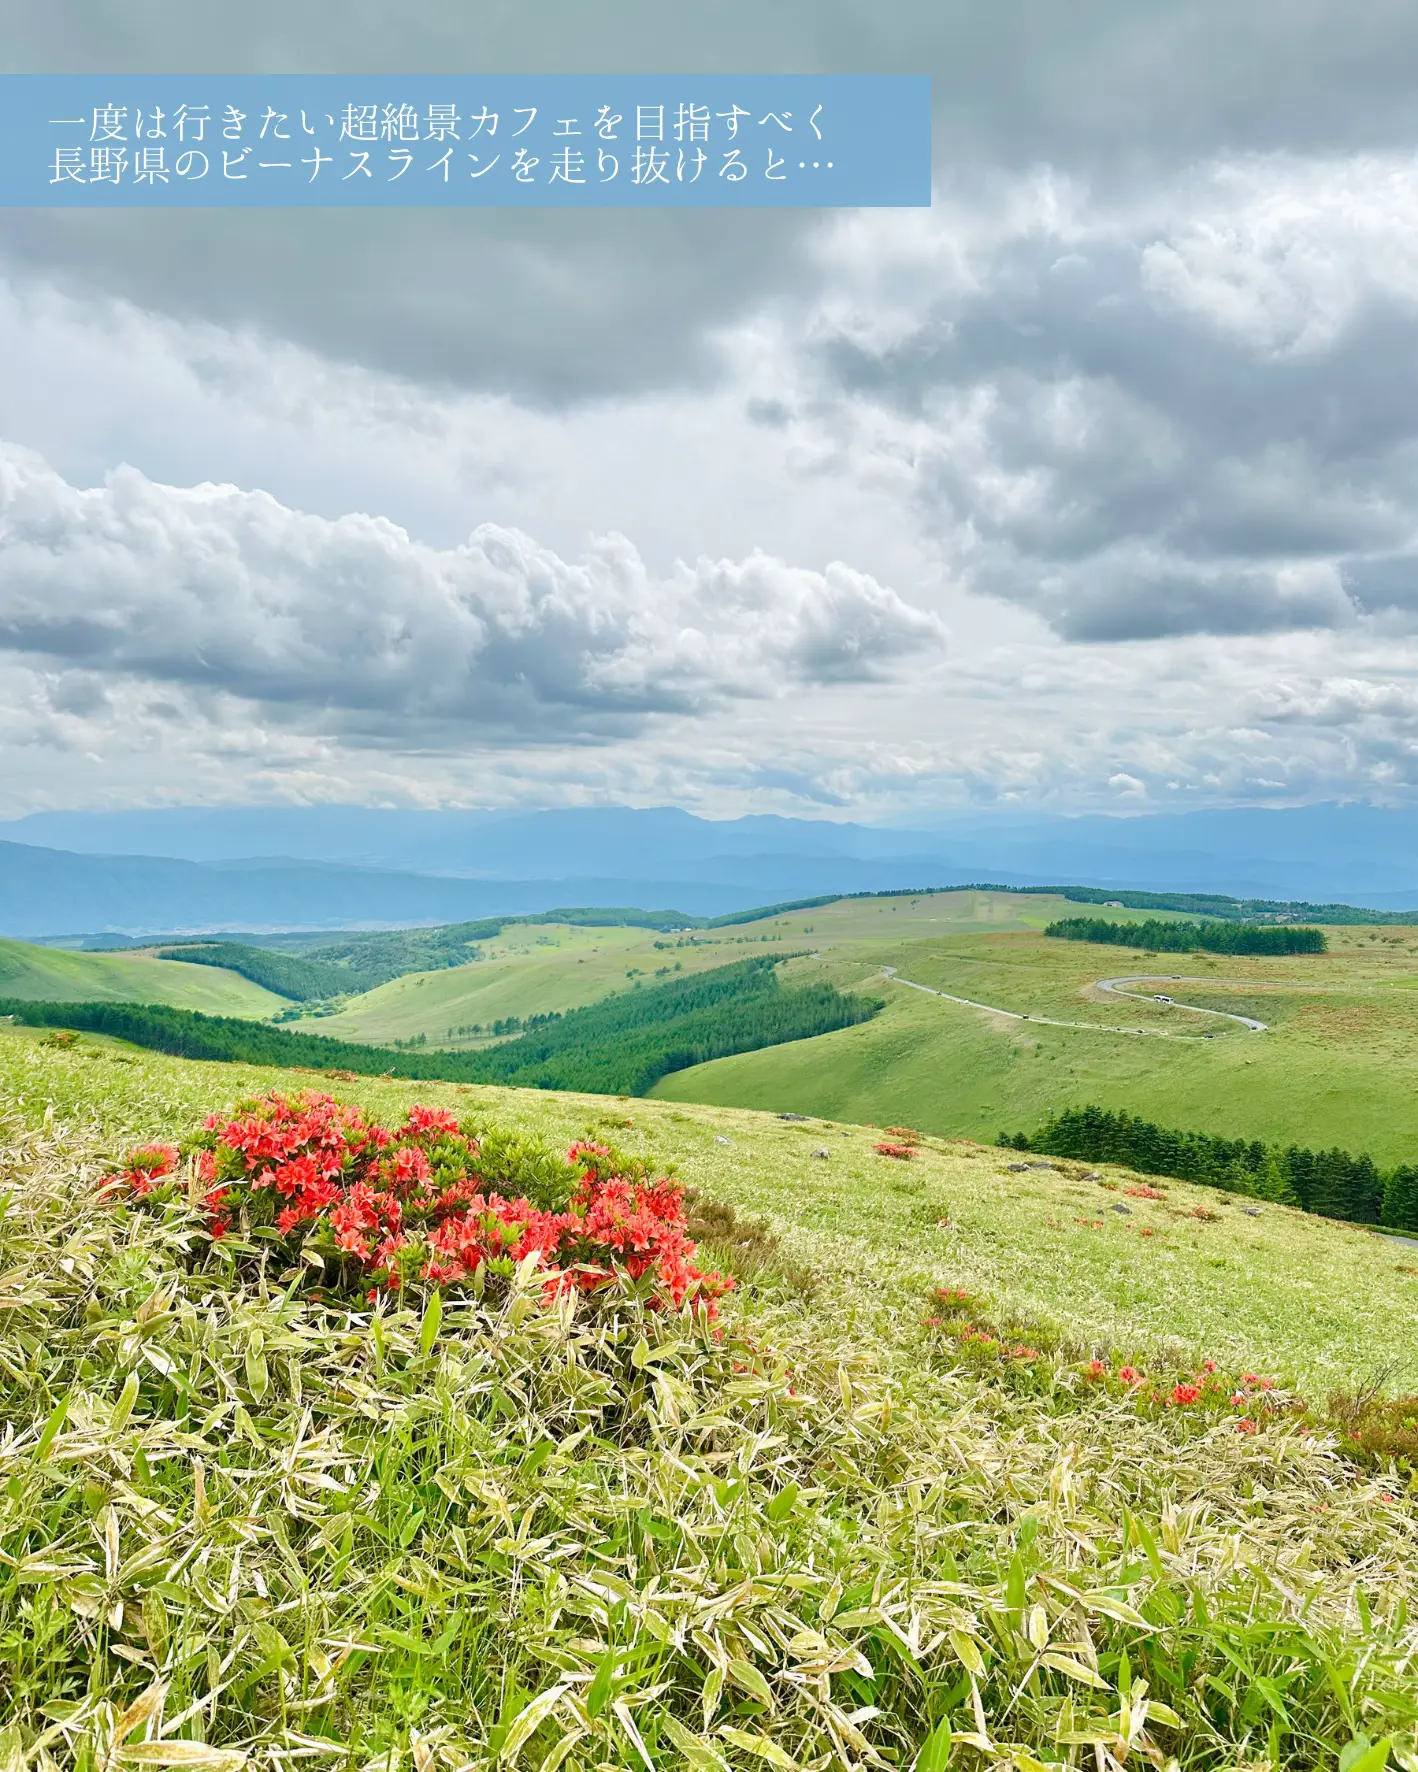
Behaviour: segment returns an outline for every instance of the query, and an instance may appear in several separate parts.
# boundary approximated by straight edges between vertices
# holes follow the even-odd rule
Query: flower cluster
[[[889,1142],[878,1142],[873,1147],[876,1154],[886,1157],[901,1160],[911,1160],[916,1154],[914,1147],[906,1144]]]
[[[1226,1378],[1215,1360],[1205,1360],[1196,1372],[1153,1372],[1128,1362],[1115,1363],[1096,1357],[1072,1368],[1085,1382],[1076,1394],[1080,1400],[1101,1391],[1145,1413],[1177,1411],[1213,1417],[1233,1416],[1236,1431],[1247,1435],[1275,1419],[1305,1414],[1301,1399],[1279,1395],[1276,1380],[1253,1373]],[[943,1285],[931,1291],[931,1313],[923,1317],[923,1325],[947,1343],[952,1358],[963,1357],[978,1367],[993,1368],[1002,1379],[1016,1373],[1015,1382],[1031,1386],[1050,1379],[1042,1363],[1035,1374],[1034,1363],[1054,1358],[1056,1372],[1067,1371],[1066,1356],[1046,1326],[999,1318],[983,1300],[959,1285]]]
[[[528,1260],[548,1300],[569,1289],[594,1293],[621,1278],[652,1280],[657,1301],[679,1308],[689,1301],[713,1315],[715,1302],[733,1283],[695,1265],[696,1246],[687,1234],[682,1191],[669,1180],[626,1174],[602,1144],[575,1144],[568,1153],[563,1205],[552,1209],[497,1192],[479,1172],[479,1142],[449,1112],[415,1105],[393,1131],[325,1095],[308,1091],[290,1098],[274,1093],[242,1104],[230,1116],[210,1115],[191,1150],[192,1172],[214,1240],[228,1233],[238,1218],[244,1231],[269,1227],[292,1246],[308,1246],[375,1293],[409,1283],[483,1288],[489,1275],[507,1279]],[[180,1153],[166,1144],[130,1152],[125,1169],[105,1179],[104,1188],[147,1197],[164,1181],[176,1185]]]
[[[126,1187],[133,1195],[141,1197],[148,1194],[166,1178],[174,1174],[180,1159],[178,1148],[164,1144],[154,1144],[135,1148],[128,1153],[126,1170],[108,1177],[101,1185],[105,1188]]]
[[[1208,1359],[1191,1378],[1167,1385],[1167,1380],[1157,1380],[1130,1364],[1122,1364],[1113,1372],[1104,1360],[1095,1358],[1082,1368],[1084,1378],[1095,1383],[1115,1383],[1148,1405],[1164,1408],[1192,1409],[1202,1407],[1218,1411],[1227,1407],[1239,1413],[1235,1429],[1244,1434],[1255,1433],[1258,1420],[1280,1412],[1280,1405],[1272,1396],[1277,1387],[1275,1379],[1249,1373],[1239,1380],[1228,1380],[1220,1375],[1216,1362]]]

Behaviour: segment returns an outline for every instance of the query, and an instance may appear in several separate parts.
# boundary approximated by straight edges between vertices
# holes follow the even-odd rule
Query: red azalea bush
[[[916,1154],[913,1147],[905,1144],[886,1142],[879,1142],[874,1145],[874,1151],[879,1155],[900,1160],[911,1160]]]
[[[239,1222],[243,1233],[269,1226],[294,1249],[310,1248],[375,1293],[414,1282],[482,1290],[489,1275],[507,1279],[529,1257],[549,1299],[571,1288],[593,1293],[624,1277],[635,1282],[652,1275],[657,1301],[679,1309],[688,1300],[710,1313],[733,1282],[695,1266],[696,1246],[687,1234],[682,1189],[667,1178],[652,1179],[642,1164],[619,1162],[603,1144],[577,1143],[568,1151],[560,1199],[550,1205],[500,1194],[480,1171],[480,1141],[446,1111],[415,1105],[393,1132],[368,1119],[361,1109],[312,1091],[288,1098],[275,1093],[241,1103],[229,1116],[211,1115],[188,1149],[209,1235],[219,1241]],[[177,1184],[181,1154],[174,1146],[154,1144],[130,1152],[125,1169],[105,1179],[102,1188],[142,1197]]]

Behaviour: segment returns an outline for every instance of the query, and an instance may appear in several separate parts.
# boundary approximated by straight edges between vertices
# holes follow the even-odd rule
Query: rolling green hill
[[[0,997],[0,1017],[29,1026],[51,1028],[65,1042],[81,1029],[183,1058],[325,1068],[359,1074],[645,1094],[657,1079],[673,1070],[771,1043],[806,1039],[866,1019],[880,1010],[884,1000],[856,992],[843,994],[825,979],[810,976],[783,983],[777,958],[770,953],[606,998],[560,1015],[533,1018],[526,1031],[478,1050],[460,1052],[425,1048],[398,1051],[237,1017],[216,1017],[151,1003],[58,1001]]]
[[[1179,1337],[1191,1353],[1253,1363],[1321,1392],[1390,1364],[1399,1383],[1418,1386],[1418,1359],[1409,1325],[1418,1305],[1418,1262],[1372,1232],[1277,1206],[1248,1217],[1256,1202],[1180,1181],[1168,1184],[1165,1201],[1128,1199],[1129,1215],[1163,1236],[1160,1246],[1145,1249],[1120,1214],[1104,1220],[1103,1235],[1073,1216],[1114,1202],[1089,1176],[1117,1181],[1126,1170],[1061,1161],[1033,1169],[1016,1151],[924,1137],[913,1162],[891,1162],[875,1154],[876,1128],[814,1117],[796,1124],[752,1109],[483,1085],[360,1077],[329,1080],[317,1072],[184,1060],[83,1035],[71,1048],[46,1046],[41,1031],[0,1024],[0,1124],[39,1123],[50,1105],[57,1121],[97,1127],[108,1149],[163,1136],[251,1093],[315,1087],[395,1120],[415,1100],[477,1115],[562,1146],[587,1135],[675,1168],[683,1182],[748,1212],[769,1212],[821,1274],[825,1315],[842,1314],[867,1341],[883,1332],[886,1349],[919,1350],[921,1289],[947,1278],[987,1292],[1009,1312],[1068,1323],[1080,1339],[1150,1355]],[[1213,1221],[1190,1217],[1198,1203],[1219,1215]]]
[[[82,953],[0,939],[0,996],[71,1001],[141,1001],[214,1014],[262,1018],[284,1006],[284,999],[233,972],[210,966],[163,960],[147,953]]]
[[[655,1092],[668,1098],[911,1124],[939,1133],[992,1139],[1001,1129],[1030,1128],[1063,1107],[1094,1103],[1172,1126],[1279,1143],[1368,1151],[1382,1163],[1412,1162],[1418,1147],[1418,940],[1411,933],[1350,928],[1329,931],[1330,953],[1286,958],[1156,955],[1014,933],[895,943],[826,955],[815,965],[843,989],[877,984],[881,966],[895,967],[887,1008],[875,1021],[796,1047],[729,1058],[666,1078]],[[1191,976],[1201,984],[1152,983],[1129,988],[1267,1022],[1260,1035],[1231,1022],[1192,1016],[1178,1007],[1100,993],[1095,981],[1132,973]],[[910,989],[904,979],[1030,1018],[1015,1020]],[[1089,1024],[1062,1028],[1040,1018]]]
[[[1129,1112],[1164,1126],[1370,1154],[1383,1166],[1413,1161],[1418,1140],[1418,931],[1402,927],[1330,926],[1327,953],[1310,955],[1186,955],[1046,939],[1044,930],[1069,908],[1060,896],[973,891],[844,899],[691,931],[526,922],[479,934],[480,960],[399,977],[295,1027],[360,1044],[474,1051],[518,1034],[520,1024],[760,954],[796,954],[784,982],[821,982],[886,997],[887,1009],[871,1023],[681,1071],[656,1087],[676,1098],[916,1125],[938,1133],[985,1138],[1039,1126],[1052,1112],[1087,1104]],[[133,955],[78,955],[6,945],[27,957],[14,988],[0,975],[0,995],[144,1000],[263,1018],[292,1008],[230,974]],[[1111,924],[1184,926],[1186,914],[1144,906],[1106,909]],[[1160,975],[1135,987],[1143,999],[1098,991],[1097,981],[1132,974]],[[1188,1014],[1182,1002],[1268,1023],[1262,1035],[1231,1021]],[[912,983],[1012,1013],[1015,1019],[910,988]]]
[[[760,951],[799,952],[807,947],[828,955],[842,949],[929,936],[943,931],[1040,930],[1067,908],[1063,899],[971,891],[837,900],[800,910],[731,919],[683,933],[629,928],[512,924],[479,944],[484,958],[477,963],[403,976],[347,1002],[338,1014],[320,1017],[319,1032],[380,1045],[422,1037],[430,1046],[480,1044],[494,1021],[563,1011],[671,974],[712,968]],[[1149,911],[1112,913],[1141,922]]]

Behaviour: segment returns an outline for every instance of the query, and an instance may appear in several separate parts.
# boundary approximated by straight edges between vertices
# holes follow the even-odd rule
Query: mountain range
[[[1054,816],[994,811],[962,813],[926,828],[904,829],[763,815],[712,821],[675,808],[571,808],[524,813],[287,806],[36,813],[0,825],[0,934],[32,937],[107,931],[142,934],[237,928],[263,930],[451,921],[567,905],[617,905],[709,915],[813,895],[968,883],[1064,884],[1348,902],[1384,909],[1418,908],[1418,818],[1407,810],[1333,804],[1283,809],[1224,809],[1183,814]]]

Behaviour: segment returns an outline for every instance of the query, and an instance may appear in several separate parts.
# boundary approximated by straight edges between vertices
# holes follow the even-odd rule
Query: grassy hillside
[[[1410,1380],[1418,1278],[1400,1246],[1277,1208],[1253,1217],[1208,1189],[1127,1195],[1128,1177],[1072,1164],[1014,1169],[1012,1153],[932,1140],[906,1159],[880,1157],[863,1127],[787,1123],[748,1112],[441,1085],[335,1084],[390,1122],[414,1099],[448,1107],[554,1149],[587,1132],[681,1169],[714,1257],[739,1271],[718,1339],[620,1293],[562,1313],[528,1289],[366,1303],[234,1238],[209,1246],[187,1206],[96,1198],[95,1179],[128,1141],[176,1136],[242,1092],[312,1079],[156,1058],[87,1040],[65,1050],[0,1032],[0,1353],[6,1369],[0,1684],[10,1755],[20,1765],[278,1766],[297,1756],[333,1768],[495,1766],[778,1768],[1154,1765],[1185,1770],[1418,1767],[1413,1681],[1418,1514],[1402,1470],[1344,1449],[1322,1399],[1327,1388]],[[1190,1403],[1204,1355],[1246,1391],[1252,1415]]]
[[[395,1119],[414,1101],[480,1112],[558,1145],[589,1135],[675,1166],[685,1182],[744,1210],[772,1213],[862,1334],[918,1347],[920,1288],[950,1278],[983,1291],[1022,1315],[1066,1321],[1077,1334],[1142,1356],[1179,1337],[1191,1352],[1272,1367],[1317,1393],[1385,1368],[1418,1388],[1418,1354],[1409,1325],[1418,1302],[1418,1261],[1376,1234],[1281,1207],[1266,1207],[1182,1182],[1169,1183],[1165,1203],[1128,1199],[1129,1214],[1111,1212],[1117,1198],[1083,1177],[1124,1178],[1125,1170],[1068,1163],[1034,1167],[1035,1159],[962,1140],[926,1138],[912,1162],[893,1162],[874,1153],[882,1131],[839,1120],[790,1121],[749,1109],[425,1081],[327,1079],[322,1073],[176,1060],[85,1034],[70,1048],[51,1047],[36,1031],[0,1025],[0,1108],[34,1125],[50,1117],[111,1145],[161,1136],[242,1095],[271,1088],[319,1088]],[[1218,1213],[1212,1222],[1188,1216],[1199,1203]],[[1142,1226],[1155,1227],[1159,1237],[1138,1239]]]
[[[0,1018],[24,1026],[54,1029],[56,1040],[66,1041],[79,1031],[115,1038],[168,1055],[209,1061],[296,1066],[310,1065],[362,1075],[645,1094],[657,1079],[673,1070],[774,1042],[804,1040],[864,1020],[884,1007],[882,998],[843,992],[818,977],[782,983],[778,958],[768,954],[614,995],[559,1016],[536,1018],[523,1034],[474,1051],[381,1048],[239,1017],[213,1017],[156,1004],[55,1002],[0,997]]]
[[[209,966],[161,960],[148,953],[82,953],[0,939],[0,996],[77,1001],[143,1001],[209,1013],[261,1018],[285,1006],[283,998],[230,971]]]
[[[321,1017],[321,1030],[333,1036],[378,1044],[424,1036],[430,1045],[476,1044],[485,1037],[457,1030],[509,1018],[564,1011],[680,969],[686,972],[715,967],[755,952],[814,949],[822,953],[938,934],[943,931],[1040,930],[1068,907],[1062,899],[977,892],[837,900],[825,905],[685,933],[627,928],[509,925],[495,938],[481,941],[482,962],[398,978],[348,1003],[337,1016]],[[1149,912],[1111,912],[1120,919],[1141,921]]]
[[[1032,1018],[1015,1021],[892,984],[887,1008],[875,1022],[798,1047],[726,1059],[668,1078],[656,1090],[665,1098],[808,1112],[883,1123],[900,1119],[934,1132],[988,1138],[1003,1129],[1028,1128],[1059,1107],[1090,1102],[1131,1111],[1164,1124],[1278,1142],[1369,1151],[1382,1162],[1411,1161],[1418,1150],[1418,939],[1408,932],[1331,929],[1329,954],[1282,958],[1161,955],[1009,933],[895,943],[825,954],[818,967],[843,988],[867,984],[883,965],[896,966],[899,977]],[[1193,1017],[1174,1007],[1102,994],[1095,981],[1130,973],[1183,974],[1203,982],[1128,987],[1266,1021],[1269,1031],[1254,1035],[1234,1023]],[[1091,1024],[1083,1028],[1051,1026],[1037,1017]]]
[[[727,956],[720,946],[674,946],[676,937],[629,928],[592,929],[554,926],[505,929],[501,935],[480,944],[486,958],[477,963],[400,977],[350,1001],[338,1015],[320,1018],[319,1031],[337,1037],[379,1044],[425,1036],[429,1044],[459,1047],[483,1043],[481,1036],[458,1031],[479,1024],[488,1028],[496,1021],[564,1011],[632,986],[636,978],[650,978],[679,962],[687,971],[723,963]]]

